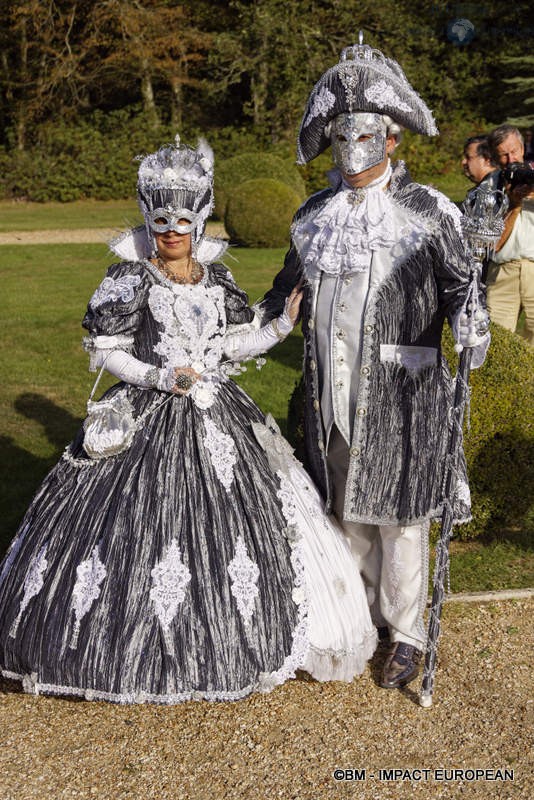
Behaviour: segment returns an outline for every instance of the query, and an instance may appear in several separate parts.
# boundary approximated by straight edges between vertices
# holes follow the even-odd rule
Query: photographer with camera
[[[487,304],[491,320],[510,330],[515,331],[521,308],[525,311],[525,326],[522,335],[530,344],[534,346],[534,163],[524,163],[524,142],[520,131],[512,125],[500,125],[489,134],[488,140],[494,161],[502,168],[498,188],[504,188],[508,195],[510,205],[505,224],[505,229],[488,269],[487,282]]]

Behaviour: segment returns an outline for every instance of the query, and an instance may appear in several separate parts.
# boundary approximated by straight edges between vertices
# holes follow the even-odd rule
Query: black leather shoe
[[[397,642],[394,645],[385,662],[381,684],[381,688],[393,689],[400,688],[406,685],[415,679],[419,673],[420,662],[423,653],[415,647],[404,642]]]

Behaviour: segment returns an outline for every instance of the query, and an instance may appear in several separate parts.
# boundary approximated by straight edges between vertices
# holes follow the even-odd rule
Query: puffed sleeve
[[[245,291],[238,287],[231,273],[228,268],[221,264],[213,264],[211,268],[213,277],[216,283],[224,288],[226,317],[228,325],[239,325],[251,323],[254,318],[254,311],[249,305],[248,297]]]
[[[141,325],[147,305],[148,287],[147,276],[142,264],[135,262],[121,262],[110,266],[105,277],[90,299],[82,324],[89,332],[90,336],[84,340],[84,346],[92,355],[99,351],[110,351],[119,349],[130,353],[134,345],[134,337]],[[93,369],[97,366],[93,357],[89,369]]]

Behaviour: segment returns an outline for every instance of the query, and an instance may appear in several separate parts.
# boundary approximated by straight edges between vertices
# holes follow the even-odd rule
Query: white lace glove
[[[169,392],[174,388],[176,381],[175,368],[159,368],[141,361],[137,359],[130,354],[122,350],[106,351],[97,349],[94,362],[97,369],[105,364],[105,369],[121,380],[133,385],[145,388],[152,388]]]
[[[294,327],[288,313],[289,299],[287,299],[282,315],[256,331],[249,331],[245,333],[236,332],[226,335],[224,343],[224,352],[226,357],[233,361],[239,361],[249,357],[254,357],[266,352],[279,342],[284,340]]]

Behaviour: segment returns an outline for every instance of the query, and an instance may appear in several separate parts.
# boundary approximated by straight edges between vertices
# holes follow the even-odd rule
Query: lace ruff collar
[[[334,275],[364,271],[369,268],[373,251],[392,247],[398,240],[394,222],[394,206],[385,188],[391,179],[392,169],[389,162],[384,174],[364,188],[354,189],[343,181],[338,190],[314,216],[296,224],[293,233],[293,238],[307,273],[321,271]]]

